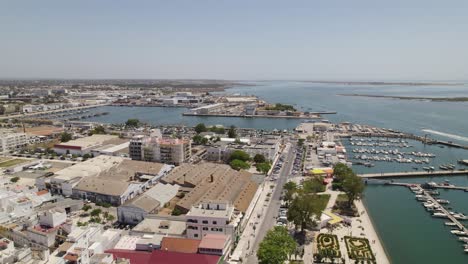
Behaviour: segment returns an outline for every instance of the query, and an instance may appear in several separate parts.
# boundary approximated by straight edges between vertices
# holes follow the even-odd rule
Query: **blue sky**
[[[429,0],[385,1],[272,1],[224,1],[220,0],[206,1],[122,1],[116,0],[42,1],[0,0],[0,78],[156,78],[271,79],[347,80],[468,80],[468,1],[433,1]]]

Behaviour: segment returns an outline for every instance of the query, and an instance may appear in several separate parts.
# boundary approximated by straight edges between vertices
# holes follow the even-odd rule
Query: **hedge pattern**
[[[336,235],[321,233],[317,236],[317,243],[318,253],[323,256],[329,256],[335,258],[341,258],[341,251],[340,251],[338,238]]]
[[[364,261],[370,261],[372,264],[376,260],[374,255],[371,249],[370,244],[368,239],[364,238],[346,236],[344,237],[348,255],[350,259]]]

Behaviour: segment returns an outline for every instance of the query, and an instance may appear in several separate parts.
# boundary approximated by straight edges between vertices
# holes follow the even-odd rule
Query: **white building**
[[[27,145],[28,143],[28,136],[24,133],[20,133],[5,131],[0,131],[0,155],[6,155],[13,151],[14,151]]]
[[[108,145],[116,146],[110,143],[114,142],[119,141],[118,136],[112,135],[100,135],[96,134],[91,136],[77,139],[62,143],[54,145],[54,151],[58,154],[72,154],[79,155],[90,154],[94,150],[102,147]],[[124,143],[123,141],[118,143]]]
[[[236,237],[238,230],[238,226],[240,222],[242,215],[241,213],[236,213],[233,205],[228,202],[222,201],[211,201],[209,202],[203,202],[197,206],[193,206],[187,214],[186,217],[187,233],[187,237],[191,239],[202,239],[207,234],[222,234],[231,237]]]
[[[40,213],[39,216],[39,224],[43,226],[51,227],[53,228],[61,225],[66,222],[67,218],[67,214],[66,214],[65,210],[64,210],[60,208],[57,208],[49,210]]]
[[[189,160],[191,156],[191,141],[187,139],[178,139],[153,137],[139,136],[132,139],[129,146],[129,151],[130,157],[134,160],[140,160],[164,163],[178,165]]]

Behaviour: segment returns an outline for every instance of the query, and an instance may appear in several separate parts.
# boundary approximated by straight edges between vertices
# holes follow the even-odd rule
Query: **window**
[[[222,228],[218,228],[218,231],[223,232],[223,229]]]
[[[213,221],[213,224],[216,225],[217,223],[217,221]]]
[[[207,220],[203,220],[202,223],[204,224],[208,224],[208,221]]]
[[[194,234],[194,237],[198,238],[198,234]]]
[[[203,227],[203,230],[207,231],[208,229],[208,227]]]

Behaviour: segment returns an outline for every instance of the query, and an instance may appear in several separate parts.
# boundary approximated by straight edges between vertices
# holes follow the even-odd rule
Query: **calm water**
[[[292,104],[304,111],[337,111],[339,114],[324,117],[335,122],[347,121],[396,129],[424,136],[422,129],[429,129],[443,134],[429,134],[434,138],[468,144],[464,139],[456,136],[468,137],[468,103],[431,102],[421,101],[339,96],[344,93],[408,96],[441,97],[468,96],[468,86],[430,87],[400,86],[357,86],[274,81],[276,82],[255,82],[256,86],[233,87],[229,93],[254,94],[270,102],[278,102]],[[407,188],[372,185],[366,188],[364,201],[366,205],[393,263],[403,264],[426,263],[468,263],[468,254],[463,253],[462,245],[443,223],[442,219],[433,219],[415,199],[413,194]],[[264,129],[294,129],[301,120],[198,117],[185,117],[180,115],[186,109],[178,108],[115,107],[106,107],[93,110],[97,112],[108,111],[110,115],[87,119],[91,121],[122,123],[131,118],[138,118],[143,121],[154,124],[177,124],[194,125],[201,122],[212,125],[219,124]],[[405,151],[418,151],[435,153],[437,157],[428,165],[376,162],[373,168],[354,166],[355,171],[365,173],[387,171],[411,171],[414,166],[438,166],[445,163],[456,163],[457,159],[468,159],[468,151],[450,148],[440,148],[436,146],[425,146],[418,142],[410,142],[415,147],[411,150],[401,149]],[[468,193],[459,191],[442,191],[441,198],[450,200],[453,210],[468,214]],[[451,183],[468,187],[468,177],[464,176],[450,177]],[[415,178],[398,180],[412,182],[441,181],[445,178]]]

